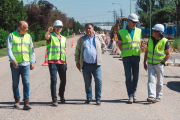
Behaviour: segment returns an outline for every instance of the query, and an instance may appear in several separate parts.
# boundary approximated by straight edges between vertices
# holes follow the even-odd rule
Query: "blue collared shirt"
[[[127,29],[130,36],[133,41],[134,31],[135,33],[135,29],[134,27],[131,31],[128,27],[127,25],[126,28]],[[118,35],[118,40],[122,41],[122,39],[119,33]],[[142,35],[141,33],[141,37],[142,39]]]
[[[12,51],[12,44],[13,38],[12,37],[12,33],[10,33],[7,39],[7,52],[9,57],[9,61],[11,61],[15,60],[15,58]],[[30,36],[30,55],[31,63],[35,63],[36,62],[35,59],[35,55],[33,45],[32,39]],[[18,66],[26,66],[30,64],[30,62],[27,62],[23,60],[21,63],[18,63]],[[16,33],[17,31],[20,37],[22,41],[24,36],[21,36],[17,30],[16,29]]]
[[[84,42],[83,60],[84,62],[89,63],[97,63],[97,54],[95,40],[95,35],[91,36],[93,37],[88,37],[87,34]]]

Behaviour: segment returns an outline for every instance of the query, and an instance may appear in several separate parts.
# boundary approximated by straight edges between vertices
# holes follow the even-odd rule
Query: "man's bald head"
[[[25,34],[26,33],[28,29],[28,25],[26,21],[20,21],[18,24],[18,29],[20,33],[21,34]]]

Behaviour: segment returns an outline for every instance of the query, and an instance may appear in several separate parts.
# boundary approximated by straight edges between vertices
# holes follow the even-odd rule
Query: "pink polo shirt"
[[[67,63],[63,63],[59,60],[48,60],[48,63],[61,64],[65,64]],[[54,33],[57,37],[59,40],[60,42],[61,38],[61,35],[57,35],[54,31]],[[51,33],[50,36],[49,40],[46,41],[48,41],[48,45],[51,41]]]

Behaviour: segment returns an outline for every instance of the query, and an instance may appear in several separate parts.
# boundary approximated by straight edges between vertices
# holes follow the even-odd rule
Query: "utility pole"
[[[149,0],[150,8],[149,16],[150,20],[149,33],[149,38],[151,35],[151,0]]]
[[[179,23],[178,17],[179,19],[178,12],[178,0],[175,1],[176,7],[176,18],[177,24],[176,31],[176,35],[179,39],[179,28],[178,21]]]
[[[114,19],[114,23],[115,25],[116,17],[116,11],[114,9],[113,14]]]
[[[130,1],[130,15],[131,13],[131,0]]]

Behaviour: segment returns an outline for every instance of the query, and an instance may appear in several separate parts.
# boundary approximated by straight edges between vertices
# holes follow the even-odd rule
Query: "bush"
[[[29,35],[30,33],[30,35],[32,38],[33,43],[35,40],[35,35],[33,31],[32,33],[29,29],[27,32]]]
[[[37,41],[45,40],[46,39],[45,36],[46,31],[42,30],[43,31],[40,31],[37,39],[39,40]]]
[[[75,32],[74,31],[70,30],[69,33],[69,35],[71,35]]]
[[[3,29],[0,29],[0,48],[3,48],[7,46],[7,43],[6,43],[9,33],[8,31],[4,31]]]
[[[180,49],[180,38],[175,38],[172,44],[171,43],[172,48],[176,49]]]
[[[66,31],[65,31],[61,33],[61,35],[66,36],[67,36],[68,32]]]

